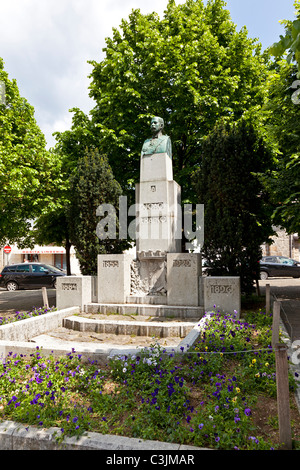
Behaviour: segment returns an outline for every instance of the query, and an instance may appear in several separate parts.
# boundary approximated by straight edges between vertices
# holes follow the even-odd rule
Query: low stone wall
[[[71,307],[59,311],[49,312],[46,314],[10,323],[0,326],[0,341],[27,341],[36,336],[52,330],[61,326],[63,318],[80,312],[80,307]]]
[[[119,451],[143,451],[148,450],[155,451],[162,450],[177,451],[209,450],[207,449],[185,445],[134,438],[130,438],[123,436],[112,435],[89,432],[84,435],[79,437],[75,436],[66,438],[60,444],[55,437],[60,436],[60,428],[54,427],[47,429],[41,429],[34,426],[28,426],[11,421],[4,421],[0,423],[0,450],[96,450]],[[157,455],[157,463],[159,461]]]
[[[168,322],[164,323],[160,322],[132,321],[124,321],[120,320],[116,321],[110,320],[98,320],[94,319],[80,318],[75,316],[71,317],[63,318],[63,327],[76,331],[87,332],[105,333],[119,335],[153,336],[162,338],[171,337],[185,337],[191,330],[194,326],[194,322],[186,322],[182,323],[174,322]]]

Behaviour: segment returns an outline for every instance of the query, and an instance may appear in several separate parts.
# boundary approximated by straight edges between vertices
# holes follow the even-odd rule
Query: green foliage
[[[25,99],[20,96],[16,81],[8,79],[8,75],[4,70],[4,64],[0,57],[0,79],[1,87],[0,110],[0,184],[1,188],[0,201],[0,244],[8,241],[17,243],[23,246],[30,242],[28,235],[30,225],[29,221],[39,214],[43,207],[49,203],[48,193],[53,183],[52,176],[58,163],[54,156],[45,150],[45,139],[34,118],[34,109]]]
[[[269,49],[270,53],[276,57],[280,58],[287,53],[286,59],[289,64],[293,61],[297,62],[298,70],[298,75],[300,72],[300,4],[299,0],[294,0],[295,13],[297,18],[293,21],[289,20],[282,20],[281,22],[285,27],[285,35],[280,35],[280,40],[272,45]]]
[[[300,132],[298,123],[300,115],[299,92],[299,83],[297,79],[297,69],[295,65],[289,65],[284,61],[278,62],[278,70],[273,72],[270,76],[268,86],[270,93],[270,98],[263,110],[265,116],[266,128],[270,139],[275,143],[277,154],[276,165],[261,175],[261,180],[268,191],[274,205],[273,222],[275,225],[282,226],[286,229],[288,233],[298,233],[300,229],[300,161],[299,157],[300,151]]]
[[[128,246],[127,241],[123,241],[119,239],[110,239],[100,240],[97,236],[96,231],[96,227],[99,220],[96,216],[96,210],[100,204],[112,204],[117,210],[119,203],[119,197],[122,193],[120,185],[115,179],[107,159],[105,155],[100,155],[97,149],[86,150],[84,155],[78,160],[77,169],[70,179],[70,205],[68,211],[67,217],[70,234],[70,239],[75,248],[79,261],[82,274],[89,275],[97,273],[97,255],[101,253],[120,253]]]
[[[256,175],[257,172],[267,170],[272,166],[273,154],[265,142],[255,124],[245,119],[234,125],[225,124],[217,127],[203,143],[201,158],[198,169],[195,173],[193,179],[195,188],[199,201],[204,204],[205,240],[202,252],[211,275],[222,275],[240,276],[243,293],[250,293],[253,288],[253,281],[259,279],[259,266],[258,262],[261,257],[261,245],[268,240],[273,231],[271,225],[271,208],[263,187]]]
[[[75,160],[82,149],[88,144],[99,148],[100,152],[107,155],[115,177],[129,197],[133,196],[132,185],[139,180],[139,160],[143,141],[148,137],[150,119],[154,114],[163,117],[166,125],[166,132],[172,138],[174,177],[183,188],[183,198],[192,200],[194,196],[190,184],[191,171],[196,164],[201,146],[201,140],[222,117],[232,121],[239,119],[245,111],[261,105],[265,98],[264,82],[267,72],[265,60],[260,53],[260,46],[247,37],[247,32],[245,28],[238,33],[223,0],[209,0],[205,6],[201,0],[193,1],[189,0],[184,4],[176,6],[174,1],[169,2],[164,15],[161,19],[154,13],[145,15],[135,9],[127,20],[123,19],[119,29],[114,28],[112,36],[106,39],[105,58],[99,62],[91,61],[93,68],[91,75],[90,95],[95,101],[95,106],[91,111],[89,117],[75,109],[71,131],[57,134],[58,146]]]

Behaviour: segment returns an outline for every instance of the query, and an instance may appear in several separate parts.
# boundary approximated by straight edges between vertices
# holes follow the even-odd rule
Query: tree
[[[289,20],[281,20],[281,24],[283,24],[285,28],[285,35],[280,35],[280,40],[272,45],[269,49],[270,53],[277,58],[281,58],[287,54],[286,61],[287,59],[288,64],[292,63],[293,61],[297,63],[298,71],[298,76],[300,76],[300,0],[295,0],[294,5],[296,10],[295,13],[297,18],[293,21]]]
[[[121,187],[114,177],[106,156],[100,155],[98,149],[87,149],[85,153],[78,161],[76,172],[71,176],[70,181],[71,194],[69,211],[68,212],[68,223],[71,242],[74,246],[78,257],[82,274],[87,275],[97,274],[97,255],[103,253],[121,253],[124,249],[128,248],[128,244],[127,240],[123,241],[116,237],[114,238],[100,239],[97,235],[96,230],[99,220],[96,216],[97,208],[102,204],[111,204],[116,210],[116,215],[119,204],[119,198],[122,194]]]
[[[266,192],[256,174],[272,167],[273,153],[260,135],[257,123],[242,118],[238,123],[218,125],[204,141],[198,170],[194,174],[193,181],[198,198],[203,203],[205,208],[204,223],[205,239],[202,251],[211,275],[222,276],[240,276],[242,291],[249,294],[253,288],[253,283],[259,279],[259,260],[261,256],[261,245],[268,241],[273,232],[271,225],[271,209]]]
[[[90,95],[95,101],[95,107],[91,110],[89,119],[75,112],[72,134],[84,140],[88,136],[97,140],[96,145],[102,153],[107,155],[115,177],[129,196],[134,194],[133,188],[139,177],[139,160],[143,142],[148,135],[150,118],[155,114],[165,119],[166,132],[172,137],[174,177],[182,187],[184,200],[192,200],[194,196],[191,186],[190,174],[197,163],[203,139],[220,119],[236,121],[248,110],[263,105],[266,91],[264,85],[267,73],[267,60],[260,52],[260,45],[248,37],[246,28],[237,31],[223,0],[209,0],[205,6],[202,0],[187,0],[185,4],[176,6],[174,0],[170,0],[162,20],[155,13],[144,15],[138,10],[134,10],[127,20],[123,20],[119,30],[115,27],[112,37],[106,39],[105,58],[100,62],[92,61]],[[57,134],[58,145],[63,145],[65,135]],[[73,150],[78,148],[78,141],[75,137]]]
[[[273,224],[284,227],[289,234],[300,233],[300,129],[299,125],[300,111],[299,88],[300,83],[297,79],[297,67],[292,64],[287,64],[286,61],[279,61],[277,65],[278,69],[270,77],[270,82],[268,86],[270,98],[264,109],[265,116],[267,116],[266,123],[266,128],[270,138],[274,144],[277,152],[276,166],[268,171],[261,175],[261,180],[269,192],[272,201],[275,207],[273,215]]]
[[[0,57],[0,81],[1,85],[0,102],[0,185],[1,189],[0,196],[0,244],[7,242],[16,242],[21,246],[26,246],[31,242],[30,235],[31,220],[39,214],[43,206],[48,204],[48,191],[52,184],[52,172],[58,162],[45,148],[45,139],[34,118],[34,110],[25,99],[21,97],[15,80],[9,80],[8,75],[4,70],[4,64]]]

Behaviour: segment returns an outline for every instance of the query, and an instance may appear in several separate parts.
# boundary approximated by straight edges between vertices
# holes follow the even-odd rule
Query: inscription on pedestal
[[[153,210],[164,209],[165,205],[163,202],[156,202],[154,203],[144,203],[143,205],[145,209],[149,210]]]
[[[144,224],[151,224],[155,223],[156,224],[161,223],[165,223],[167,221],[167,217],[165,216],[155,216],[153,217],[143,217],[141,218],[141,222]]]
[[[184,260],[177,259],[173,260],[173,267],[191,267],[191,260]]]
[[[233,292],[233,288],[232,285],[220,285],[216,284],[218,285],[211,285],[210,288],[212,294],[229,294]]]
[[[119,261],[109,260],[104,260],[103,263],[103,267],[113,267],[111,268],[119,267]]]
[[[64,290],[69,290],[67,291],[71,290],[76,291],[77,289],[77,284],[75,283],[62,283],[61,287],[63,291]]]

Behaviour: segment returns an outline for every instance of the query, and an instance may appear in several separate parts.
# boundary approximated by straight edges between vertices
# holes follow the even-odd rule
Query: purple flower
[[[244,412],[246,416],[250,416],[251,414],[251,409],[250,408],[246,408],[244,411]]]

